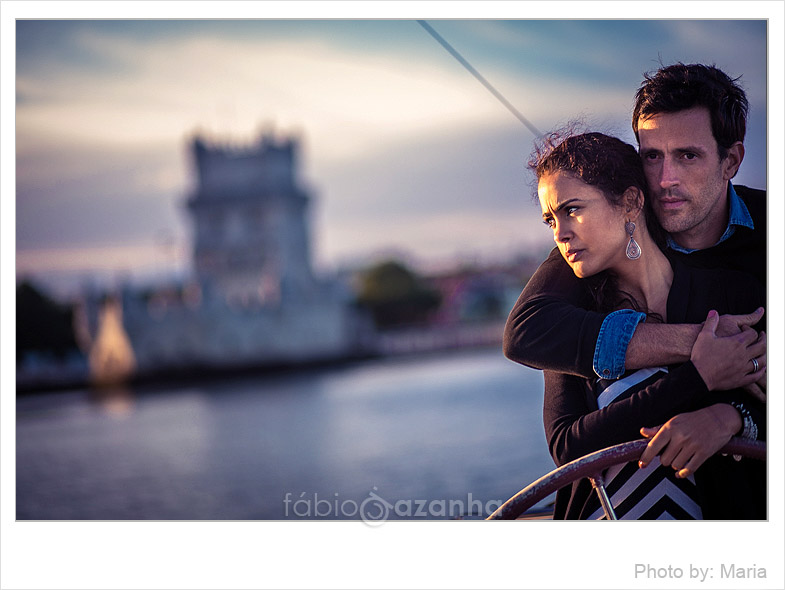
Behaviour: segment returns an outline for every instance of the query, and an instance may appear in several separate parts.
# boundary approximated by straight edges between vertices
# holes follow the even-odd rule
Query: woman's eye
[[[547,219],[543,219],[543,223],[547,226],[551,228],[554,226],[554,222],[553,218],[545,218]]]
[[[566,211],[568,215],[572,215],[577,212],[579,208],[577,207],[568,207],[566,210]]]

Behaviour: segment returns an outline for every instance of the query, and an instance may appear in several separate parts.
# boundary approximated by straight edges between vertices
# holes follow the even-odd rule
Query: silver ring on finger
[[[759,370],[759,366],[758,362],[756,358],[752,358],[751,361],[753,365],[753,373],[757,372]]]

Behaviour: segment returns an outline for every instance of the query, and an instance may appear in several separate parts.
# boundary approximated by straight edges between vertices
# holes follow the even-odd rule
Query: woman
[[[751,432],[749,414],[765,415],[765,408],[738,389],[762,379],[765,369],[765,342],[713,337],[719,314],[745,313],[762,305],[764,295],[739,274],[690,268],[667,257],[660,247],[663,235],[647,200],[647,186],[640,158],[633,147],[603,134],[590,133],[563,138],[551,136],[530,163],[538,178],[538,196],[545,222],[552,230],[559,250],[576,275],[584,280],[594,309],[605,312],[631,308],[646,313],[648,321],[705,323],[688,362],[676,367],[656,367],[633,372],[615,381],[595,380],[545,371],[544,421],[551,451],[558,465],[591,452],[640,437],[644,428],[659,425],[680,414],[687,420],[708,420],[717,425],[713,430],[717,449],[736,433],[761,438],[765,434]],[[720,456],[709,457],[699,472],[695,471],[706,457],[674,442],[662,455],[667,467],[656,460],[640,468],[635,464],[619,466],[606,473],[607,490],[619,518],[765,518],[765,481],[762,465]],[[600,518],[603,512],[586,479],[558,492],[554,518]],[[759,369],[748,374],[753,357]],[[718,489],[717,481],[727,485],[725,491]]]

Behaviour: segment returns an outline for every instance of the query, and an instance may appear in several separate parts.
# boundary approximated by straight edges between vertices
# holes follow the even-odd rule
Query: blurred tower
[[[212,293],[230,303],[278,306],[284,298],[288,301],[306,299],[315,289],[306,219],[309,197],[298,185],[296,171],[298,144],[293,138],[277,140],[268,134],[263,134],[257,144],[243,148],[210,144],[198,136],[191,142],[197,175],[197,187],[187,202],[194,226],[193,251],[194,268],[198,281]]]
[[[154,375],[171,371],[207,370],[265,366],[282,366],[315,361],[328,361],[354,355],[369,338],[363,321],[338,282],[313,275],[307,219],[310,197],[298,184],[298,143],[291,138],[279,139],[264,134],[250,146],[236,147],[208,141],[197,135],[189,144],[195,167],[195,184],[185,202],[193,224],[193,281],[186,285],[163,287],[152,292],[123,293],[123,322],[134,353],[137,375]]]

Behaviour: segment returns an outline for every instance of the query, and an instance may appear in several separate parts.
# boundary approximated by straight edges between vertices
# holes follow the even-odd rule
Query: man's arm
[[[637,369],[661,365],[667,365],[685,362],[689,360],[693,344],[701,328],[700,324],[649,324],[641,322],[637,327],[628,345],[627,350],[625,364],[626,369]]]
[[[592,302],[584,283],[576,277],[557,249],[554,249],[528,282],[511,312],[505,325],[503,349],[505,356],[511,360],[530,367],[586,377],[618,378],[626,370],[679,363],[689,360],[692,347],[701,328],[701,324],[658,324],[636,323],[634,316],[616,313],[607,315],[586,310]],[[749,315],[721,315],[717,334],[723,336],[737,334],[742,328],[757,324],[762,319],[763,309]]]
[[[508,317],[504,333],[504,354],[511,360],[530,367],[586,377],[616,378],[626,370],[688,361],[691,349],[701,325],[673,325],[637,323],[634,318],[608,315],[587,310],[592,301],[584,283],[576,277],[557,249],[554,249],[528,282]]]
[[[689,361],[694,343],[702,328],[702,324],[650,324],[640,323],[637,327],[628,345],[625,365],[626,369],[636,369],[665,364],[674,364]],[[715,334],[720,337],[731,337],[745,330],[760,328],[765,309],[760,308],[751,313],[737,315],[727,314],[719,316],[719,322]]]

